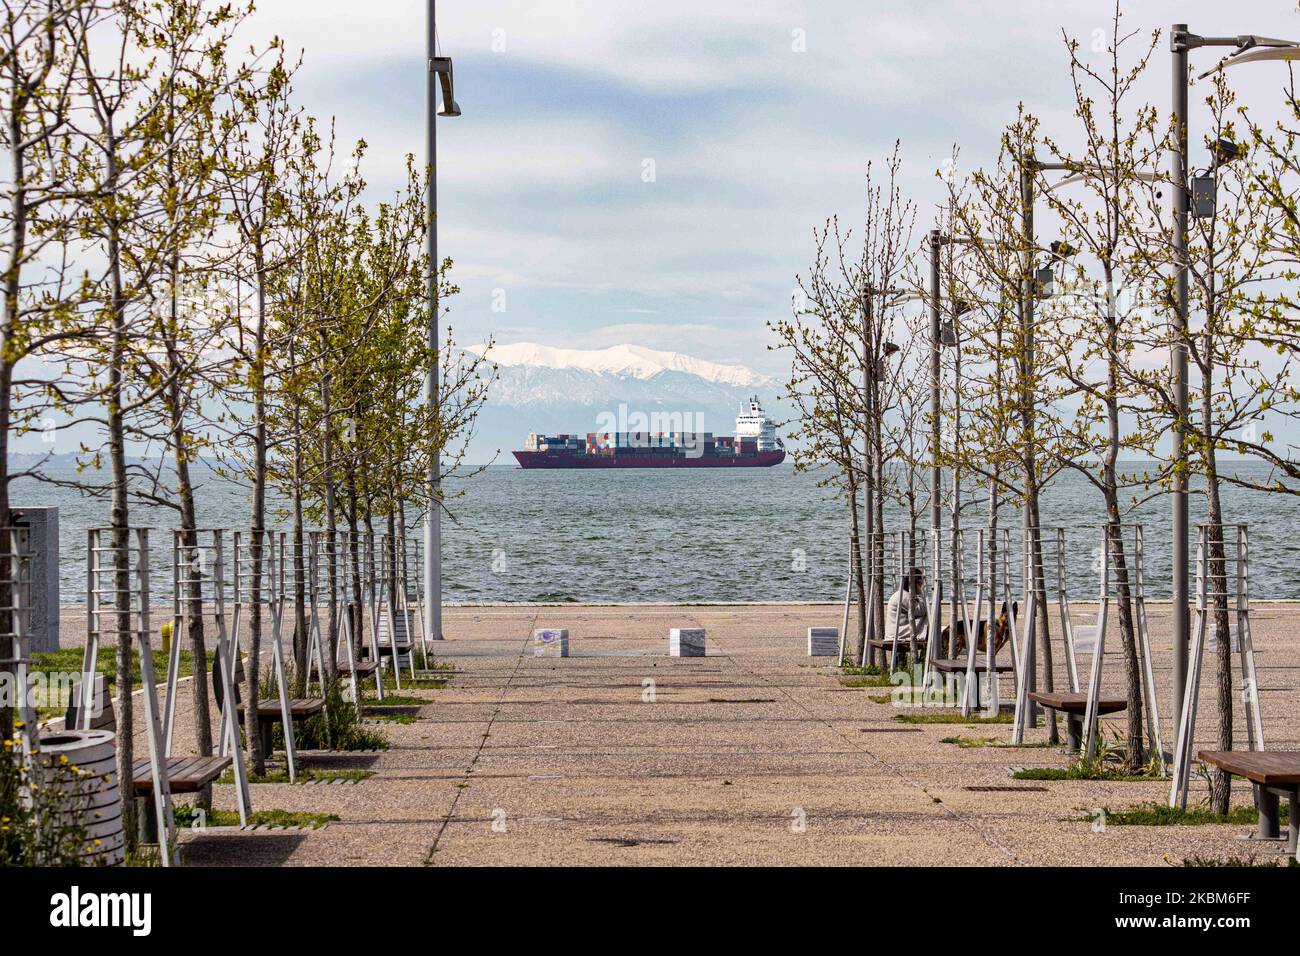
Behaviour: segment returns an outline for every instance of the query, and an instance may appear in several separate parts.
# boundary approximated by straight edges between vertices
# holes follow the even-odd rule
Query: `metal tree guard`
[[[1235,593],[1230,595],[1227,589],[1227,555],[1222,574],[1211,574],[1209,566],[1209,525],[1200,526],[1196,557],[1197,599],[1188,675],[1174,753],[1174,765],[1169,805],[1173,808],[1186,809],[1199,697],[1199,685],[1202,672],[1211,599],[1235,597],[1236,631],[1225,636],[1229,643],[1236,636],[1242,680],[1242,696],[1246,719],[1248,749],[1252,751],[1265,749],[1255,661],[1249,613],[1249,546],[1247,525],[1237,525]]]
[[[161,864],[166,867],[178,862],[175,823],[160,717],[152,649],[152,630],[150,616],[150,578],[148,529],[91,528],[87,533],[87,639],[83,654],[80,702],[77,715],[80,730],[89,730],[94,701],[98,656],[102,637],[110,634],[118,646],[121,641],[138,640],[152,791],[152,809],[157,825]],[[128,779],[120,782],[126,799],[132,799],[134,769],[127,768]],[[112,543],[113,536],[120,531],[125,539],[121,546]],[[118,575],[125,572],[128,586],[119,588]],[[118,690],[124,697],[132,692],[125,686]],[[119,614],[127,620],[125,630],[119,624]]]
[[[289,782],[297,782],[296,745],[282,639],[285,598],[285,534],[281,532],[251,531],[233,533],[233,545],[236,557],[235,601],[232,622],[232,640],[235,648],[241,647],[241,629],[245,610],[257,605],[268,609],[273,672],[280,707]]]
[[[40,768],[36,758],[39,752],[39,733],[36,712],[31,693],[29,667],[32,662],[28,635],[31,605],[31,567],[30,534],[26,528],[0,528],[0,539],[5,543],[0,550],[0,591],[8,600],[0,609],[0,615],[8,624],[7,636],[11,641],[11,656],[0,663],[12,665],[18,699],[15,709],[18,716],[24,766],[29,779],[35,784],[39,784]],[[31,790],[23,787],[21,799],[30,799]]]
[[[222,696],[217,744],[219,755],[231,757],[241,824],[246,825],[251,811],[251,803],[236,704],[236,665],[239,653],[238,636],[238,606],[233,630],[227,627],[225,608],[227,582],[225,565],[224,530],[215,529],[205,532],[211,536],[210,552],[192,556],[201,562],[210,560],[212,568],[210,589],[216,635],[216,645],[214,653],[217,676],[221,686]],[[174,694],[174,675],[169,675],[169,697]],[[201,675],[207,669],[206,662],[197,666],[197,673]]]

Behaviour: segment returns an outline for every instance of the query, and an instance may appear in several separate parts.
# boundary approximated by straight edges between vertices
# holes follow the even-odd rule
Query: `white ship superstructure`
[[[737,418],[735,435],[738,442],[744,439],[755,439],[758,452],[781,450],[783,445],[777,436],[775,425],[764,413],[758,398],[754,395],[742,407],[740,414]]]

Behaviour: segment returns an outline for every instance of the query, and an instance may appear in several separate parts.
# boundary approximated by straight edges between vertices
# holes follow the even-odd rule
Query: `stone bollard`
[[[837,627],[810,627],[807,632],[808,656],[813,657],[830,657],[837,656],[839,652],[839,631]]]
[[[546,628],[535,630],[533,636],[533,657],[565,658],[569,657],[569,634],[567,629],[559,629]]]
[[[675,628],[670,630],[669,645],[669,656],[678,657],[705,657],[705,630],[701,628]]]

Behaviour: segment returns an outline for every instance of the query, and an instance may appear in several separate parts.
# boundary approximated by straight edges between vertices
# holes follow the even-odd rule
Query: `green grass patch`
[[[449,674],[454,672],[458,669],[451,663],[439,661],[431,655],[426,656],[423,647],[416,647],[413,652],[417,671],[435,671]]]
[[[1264,868],[1299,867],[1294,857],[1278,858],[1267,857],[1255,859],[1247,857],[1210,857],[1194,856],[1181,861],[1182,867],[1205,868]]]
[[[362,698],[363,707],[410,706],[425,706],[431,702],[426,699],[408,695],[392,694],[386,694],[383,700],[373,696]]]
[[[295,740],[298,747],[305,750],[363,751],[388,749],[389,741],[383,734],[360,725],[360,713],[348,695],[344,694],[342,681],[336,679],[325,688],[323,711],[300,723]],[[283,749],[283,728],[277,724],[273,731],[275,749]]]
[[[431,677],[409,678],[409,672],[403,674],[399,689],[395,677],[390,673],[385,676],[384,685],[385,691],[394,690],[418,689],[423,690],[440,690],[445,688],[450,681],[450,677]],[[422,701],[423,704],[429,701]]]
[[[162,868],[160,849],[155,845],[147,845],[141,844],[134,850],[127,853],[124,859],[124,866],[130,868]],[[179,820],[179,814],[182,807],[175,807]]]
[[[249,816],[249,824],[256,826],[285,827],[296,827],[318,829],[331,822],[337,822],[341,818],[334,814],[269,809],[271,810],[254,810]],[[207,813],[206,826],[240,826],[239,812],[229,810],[214,810]],[[175,816],[178,827],[192,827],[200,820],[198,811],[190,805],[175,807]]]
[[[849,688],[882,688],[894,686],[888,675],[864,675],[860,676],[839,676],[839,682],[841,686]]]
[[[79,647],[70,647],[57,650],[32,654],[32,671],[69,673],[80,673],[83,662],[83,649]],[[116,648],[112,646],[101,646],[96,663],[96,673],[104,676],[108,684],[116,684]],[[160,682],[166,678],[168,660],[166,655],[160,647],[155,647],[152,657],[156,679]],[[182,648],[180,652],[179,676],[183,677],[193,675],[192,656],[188,649]],[[138,649],[133,648],[132,671],[132,688],[137,689],[141,686]],[[209,651],[207,658],[209,670],[214,656]]]
[[[1018,780],[1051,781],[1085,780],[1090,781],[1128,782],[1147,782],[1160,779],[1144,772],[1135,774],[1126,773],[1118,767],[1107,765],[1089,765],[1076,763],[1062,768],[1022,768],[1012,773],[1012,778]]]
[[[32,655],[31,671],[53,674],[80,674],[83,663],[83,649],[79,647],[69,647],[53,651],[39,652]],[[102,646],[96,660],[96,674],[104,677],[106,685],[113,689],[116,685],[116,647]],[[68,704],[66,699],[54,700],[37,701],[36,707],[38,720],[42,721],[65,715]],[[155,680],[160,683],[166,680],[168,663],[167,656],[159,647],[152,654]],[[193,664],[191,652],[187,649],[181,648],[178,677],[187,677],[193,675]],[[132,691],[142,687],[138,649],[134,649],[132,660]],[[214,657],[209,651],[207,658],[209,670]],[[157,638],[157,643],[161,644],[161,638]]]
[[[855,666],[847,665],[840,668],[837,676],[841,686],[852,688],[881,688],[901,686],[911,686],[913,676],[907,671],[900,671],[892,674],[886,670],[875,665]]]
[[[352,768],[299,768],[296,783],[301,784],[312,782],[361,781],[375,776],[375,771]],[[262,775],[249,775],[248,779],[249,783],[288,784],[290,781],[287,767],[277,767]],[[217,782],[221,784],[233,785],[235,781],[233,770],[227,770]]]
[[[839,671],[842,676],[880,676],[885,675],[885,671],[880,667],[873,664],[869,664],[861,666],[846,664],[839,667]]]
[[[1170,807],[1166,804],[1152,802],[1136,805],[1125,810],[1113,811],[1107,808],[1103,809],[1106,824],[1118,826],[1189,826],[1227,824],[1243,826],[1258,824],[1259,815],[1256,807],[1248,805],[1233,807],[1227,815],[1215,814],[1206,807],[1196,807],[1186,810]],[[1289,808],[1281,807],[1280,821],[1283,826],[1287,825],[1289,817]]]
[[[987,748],[985,747],[1012,749],[1022,749],[1045,748],[1053,746],[1049,741],[1016,744],[993,737],[973,737],[960,735],[943,738],[940,742],[957,746],[964,749]]]
[[[893,718],[900,723],[913,724],[949,724],[970,725],[993,724],[1011,724],[1015,718],[1011,709],[1004,709],[992,717],[984,716],[982,712],[964,718],[959,710],[950,710],[897,715]]]
[[[365,716],[367,720],[371,720],[379,722],[400,725],[407,725],[414,724],[419,718],[411,713],[367,713]],[[385,737],[385,746],[387,746],[387,741]]]

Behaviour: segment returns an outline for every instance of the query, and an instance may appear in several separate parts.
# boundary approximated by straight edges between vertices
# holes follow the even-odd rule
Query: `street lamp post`
[[[930,402],[932,419],[931,428],[931,534],[937,536],[941,522],[941,483],[940,452],[941,430],[940,414],[941,410],[941,376],[940,349],[941,341],[940,294],[940,263],[941,251],[946,239],[939,229],[932,229],[929,234],[931,276],[930,317],[930,355],[931,397]]]
[[[1188,549],[1189,545],[1186,440],[1189,411],[1188,386],[1188,297],[1189,269],[1186,257],[1189,207],[1187,185],[1189,160],[1188,51],[1202,47],[1233,47],[1237,50],[1215,68],[1250,62],[1300,58],[1300,43],[1251,35],[1224,37],[1205,37],[1190,33],[1187,24],[1173,24],[1170,31],[1172,62],[1172,101],[1175,147],[1172,163],[1173,245],[1175,257],[1175,324],[1172,360],[1173,386],[1178,418],[1172,435],[1172,455],[1175,466],[1173,486],[1172,523],[1173,715],[1175,726],[1180,726],[1188,668],[1190,625]]]
[[[437,51],[436,0],[428,0],[427,14],[426,149],[428,164],[426,243],[429,266],[427,289],[428,306],[427,337],[429,364],[426,374],[425,395],[430,422],[436,422],[439,408],[439,267],[437,234],[436,115],[459,116],[460,112],[453,95],[451,58],[439,56]],[[442,640],[441,504],[440,499],[440,452],[435,443],[429,458],[426,479],[427,507],[424,526],[424,635],[431,640]],[[438,110],[439,86],[443,93],[443,110]]]

